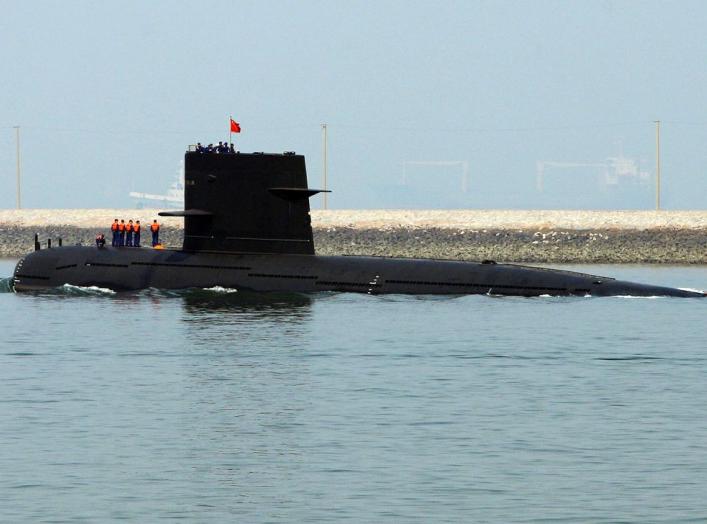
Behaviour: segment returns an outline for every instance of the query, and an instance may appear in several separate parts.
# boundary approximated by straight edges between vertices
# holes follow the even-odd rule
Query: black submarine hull
[[[80,286],[98,286],[121,292],[148,288],[171,289],[223,287],[262,292],[300,292],[305,293],[329,291],[381,294],[479,294],[525,296],[647,296],[706,297],[705,293],[622,281],[611,278],[567,271],[508,264],[466,262],[462,261],[354,256],[323,256],[300,254],[211,253],[139,248],[101,248],[74,246],[36,251],[27,255],[17,264],[13,277],[13,290],[20,292],[59,287],[65,284]]]

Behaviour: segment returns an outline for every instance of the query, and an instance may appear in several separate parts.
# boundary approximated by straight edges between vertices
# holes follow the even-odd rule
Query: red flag
[[[230,132],[236,133],[240,133],[241,132],[241,128],[239,124],[231,118],[230,121]]]

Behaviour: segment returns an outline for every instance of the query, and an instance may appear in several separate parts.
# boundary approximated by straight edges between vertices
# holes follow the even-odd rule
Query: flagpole
[[[327,145],[327,123],[320,124],[322,128],[323,148],[323,184],[324,188],[323,197],[323,207],[326,211],[328,209],[327,196]]]
[[[232,119],[232,115],[229,115],[229,148],[232,141],[232,123],[231,125]]]

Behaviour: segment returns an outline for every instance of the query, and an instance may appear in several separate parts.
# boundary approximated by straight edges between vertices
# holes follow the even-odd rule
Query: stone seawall
[[[366,255],[508,261],[542,263],[652,263],[707,264],[707,212],[697,211],[674,212],[528,211],[312,211],[316,253],[324,255]],[[20,211],[0,211],[0,257],[18,257],[33,250],[33,237],[36,232],[45,247],[47,238],[52,238],[55,246],[59,236],[65,245],[93,245],[96,232],[101,230],[109,237],[107,228],[112,216],[138,218],[146,225],[156,216],[156,210],[24,210]],[[180,247],[182,239],[181,219],[164,219],[160,238],[167,247]],[[143,245],[149,245],[150,235],[148,230],[142,235]]]
[[[404,230],[375,230],[367,229],[340,228],[333,230],[314,230],[318,254],[372,255],[455,259],[480,261],[486,259],[507,262],[558,263],[654,263],[677,264],[707,264],[707,229],[701,230],[548,230],[544,231],[522,230],[491,230],[473,231],[442,229]]]

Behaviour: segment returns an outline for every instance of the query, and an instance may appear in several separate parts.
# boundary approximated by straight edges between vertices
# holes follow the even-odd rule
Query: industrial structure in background
[[[615,157],[609,157],[605,161],[592,163],[580,162],[538,161],[536,173],[536,190],[542,194],[545,190],[547,171],[559,171],[577,169],[585,169],[598,176],[599,186],[605,188],[627,184],[636,184],[645,186],[649,184],[651,179],[651,173],[641,170],[637,162],[633,159],[622,155]]]
[[[177,172],[177,176],[172,184],[166,194],[162,195],[139,192],[130,192],[129,196],[134,199],[136,208],[141,209],[147,207],[159,207],[180,208],[184,201],[184,188],[185,176],[184,163],[182,162]],[[148,203],[160,203],[160,206],[150,205]]]

